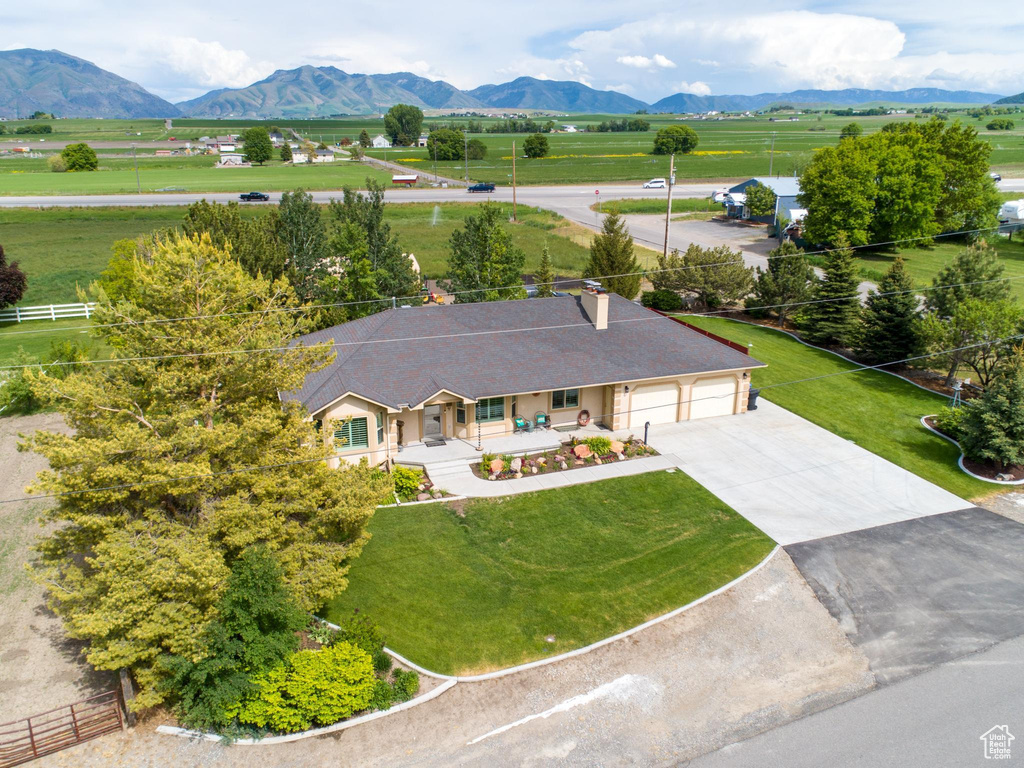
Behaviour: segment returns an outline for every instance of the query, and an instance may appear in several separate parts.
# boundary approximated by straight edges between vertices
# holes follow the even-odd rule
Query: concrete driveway
[[[762,400],[757,410],[740,416],[728,416],[652,427],[649,440],[659,452],[675,454],[683,470],[782,545],[790,544],[970,507],[970,503],[772,403]]]

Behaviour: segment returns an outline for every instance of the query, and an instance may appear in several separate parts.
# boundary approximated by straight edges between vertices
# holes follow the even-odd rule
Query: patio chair
[[[551,425],[549,417],[545,412],[537,412],[535,415],[535,419],[534,423],[536,428],[541,428],[548,429]]]
[[[528,432],[532,431],[532,424],[520,416],[516,416],[513,421],[514,423],[514,432]]]

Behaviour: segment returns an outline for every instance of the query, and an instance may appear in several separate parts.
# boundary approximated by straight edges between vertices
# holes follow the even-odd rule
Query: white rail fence
[[[0,311],[0,322],[22,322],[30,320],[54,320],[80,317],[89,318],[95,311],[96,303],[76,303],[70,304],[23,307],[14,307]]]

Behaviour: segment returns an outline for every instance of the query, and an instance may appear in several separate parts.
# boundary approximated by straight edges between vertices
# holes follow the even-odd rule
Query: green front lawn
[[[479,499],[466,502],[464,519],[446,504],[378,509],[369,527],[373,538],[351,568],[349,588],[327,607],[327,617],[335,622],[358,608],[383,625],[389,647],[430,670],[451,674],[472,674],[515,665],[582,647],[637,625],[687,603],[731,581],[760,562],[774,547],[769,538],[681,471],[653,473],[498,499]]]
[[[751,355],[769,366],[753,373],[753,386],[764,388],[761,396],[965,499],[978,498],[993,493],[996,487],[973,479],[958,469],[959,450],[949,442],[927,431],[919,422],[922,416],[932,414],[949,402],[947,398],[923,390],[900,378],[877,371],[864,371],[784,386],[772,385],[855,369],[859,367],[825,351],[808,347],[775,330],[719,318],[686,316],[688,322],[750,347]]]

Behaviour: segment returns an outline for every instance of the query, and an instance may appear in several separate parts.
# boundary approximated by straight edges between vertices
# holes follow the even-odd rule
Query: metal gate
[[[84,700],[24,719],[0,724],[0,768],[9,768],[121,729],[124,725],[120,694],[115,689]]]

